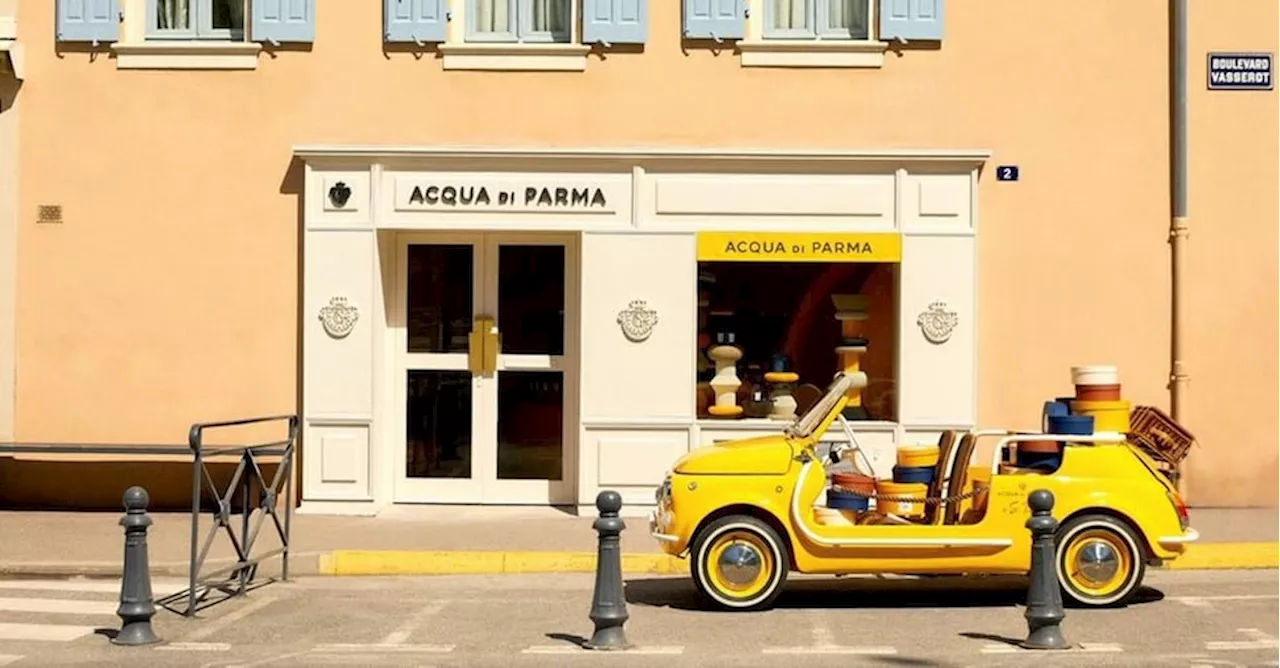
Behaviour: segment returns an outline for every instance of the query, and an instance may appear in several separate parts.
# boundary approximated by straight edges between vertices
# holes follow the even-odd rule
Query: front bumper
[[[665,533],[667,522],[659,519],[660,510],[656,509],[650,512],[649,519],[649,527],[650,535],[657,540],[664,543],[675,543],[679,541],[679,537],[669,533]]]
[[[652,537],[659,542],[665,552],[674,553],[676,546],[680,541],[680,537],[672,532],[673,520],[671,502],[671,479],[669,474],[655,491],[655,509],[649,514],[649,532]]]

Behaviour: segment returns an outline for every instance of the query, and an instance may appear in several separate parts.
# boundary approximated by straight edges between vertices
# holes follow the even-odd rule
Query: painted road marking
[[[102,593],[119,594],[121,587],[121,580],[8,580],[0,579],[0,590],[56,591],[65,592]],[[187,581],[169,580],[152,581],[153,592],[159,597],[168,593],[180,591],[188,586]]]
[[[1237,629],[1237,633],[1251,638],[1246,641],[1210,641],[1205,643],[1206,650],[1217,651],[1267,650],[1280,648],[1280,641],[1258,629],[1252,628]]]
[[[0,598],[0,611],[11,612],[43,613],[85,615],[109,615],[114,616],[118,607],[118,602],[63,599],[48,599]]]
[[[157,646],[155,650],[184,651],[229,651],[232,647],[227,643],[186,642],[176,642],[165,645]]]
[[[208,625],[198,628],[185,636],[182,642],[192,642],[207,638],[238,622],[253,613],[279,600],[276,596],[266,596],[262,598],[252,601],[241,608],[211,621]]]
[[[418,645],[374,643],[361,644],[349,643],[335,643],[333,644],[322,644],[314,646],[311,652],[339,652],[346,653],[350,652],[399,653],[449,653],[454,651],[455,645]]]
[[[884,646],[841,646],[832,644],[828,645],[788,647],[767,647],[762,649],[762,653],[768,655],[790,654],[805,655],[897,655],[897,648]]]
[[[382,641],[382,645],[400,645],[410,638],[413,632],[429,618],[438,614],[450,601],[438,601],[424,607],[389,634]]]
[[[1277,595],[1219,595],[1215,596],[1185,596],[1167,597],[1168,600],[1179,602],[1189,607],[1199,608],[1212,610],[1214,607],[1213,603],[1221,601],[1243,601],[1266,600],[1274,600],[1280,597]]]
[[[66,642],[95,633],[95,627],[89,626],[81,626],[42,624],[8,623],[0,623],[0,640],[46,641],[55,642]]]
[[[761,650],[762,654],[771,655],[791,654],[798,655],[896,655],[897,651],[895,647],[877,646],[843,646],[836,643],[834,635],[830,629],[820,611],[813,611],[810,616],[812,621],[811,632],[813,639],[813,645],[809,646],[783,647],[767,647]]]
[[[17,655],[0,655],[0,666],[5,666],[16,662],[22,660],[25,656]]]
[[[569,654],[618,655],[653,654],[666,655],[678,655],[684,652],[684,646],[665,646],[634,647],[628,650],[606,651],[594,651],[575,645],[544,645],[542,646],[531,646],[523,650],[521,654],[554,654],[558,655]]]
[[[1113,652],[1124,652],[1123,648],[1120,644],[1110,643],[1079,643],[1075,646],[1061,651],[1098,653]],[[988,654],[997,654],[1033,652],[1042,652],[1046,650],[1034,650],[1006,644],[988,644],[981,648],[981,653]]]

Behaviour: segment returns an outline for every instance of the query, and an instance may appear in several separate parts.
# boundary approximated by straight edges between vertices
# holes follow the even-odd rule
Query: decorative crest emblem
[[[345,207],[352,193],[351,188],[343,181],[337,181],[329,190],[328,195],[331,202],[338,209]]]
[[[928,306],[926,310],[919,314],[917,323],[926,339],[931,343],[940,344],[948,340],[958,323],[958,316],[956,312],[947,310],[945,302],[935,301]]]
[[[626,309],[619,312],[617,322],[620,326],[625,337],[629,340],[635,342],[640,342],[645,340],[650,336],[658,321],[657,311],[648,308],[645,300],[632,300]]]
[[[319,311],[319,318],[327,334],[334,338],[343,338],[351,333],[359,317],[358,309],[354,306],[348,304],[346,297],[332,297],[327,306],[322,307]]]

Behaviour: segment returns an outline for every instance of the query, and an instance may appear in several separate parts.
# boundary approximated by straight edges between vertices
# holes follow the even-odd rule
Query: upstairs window
[[[572,40],[574,17],[574,3],[570,0],[470,0],[468,41],[480,42],[559,43],[566,43]]]
[[[156,39],[201,39],[243,41],[245,37],[246,0],[148,0],[149,8],[148,37]]]
[[[872,0],[765,0],[765,19],[763,33],[764,39],[826,39],[871,40],[870,23]]]

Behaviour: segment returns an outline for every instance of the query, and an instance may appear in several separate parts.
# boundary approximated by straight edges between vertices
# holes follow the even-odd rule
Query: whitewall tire
[[[734,515],[717,519],[699,532],[695,539],[690,568],[697,591],[708,602],[723,609],[742,611],[766,609],[772,605],[784,587],[790,565],[789,553],[777,532],[766,523],[754,517],[743,515]]]
[[[1129,602],[1138,590],[1145,573],[1145,553],[1140,544],[1140,539],[1124,521],[1108,515],[1092,514],[1073,518],[1061,526],[1056,535],[1055,567],[1065,602],[1090,607],[1107,607],[1123,605]]]

